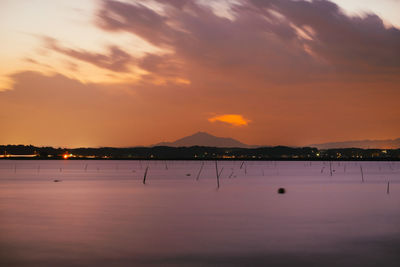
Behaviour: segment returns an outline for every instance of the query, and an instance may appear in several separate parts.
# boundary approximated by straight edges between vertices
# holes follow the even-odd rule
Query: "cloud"
[[[166,24],[167,18],[159,14],[155,11],[145,6],[138,3],[132,4],[116,1],[103,1],[102,7],[98,14],[98,18],[97,25],[104,30],[111,31],[125,31],[132,32],[155,45],[166,44],[170,42],[170,37],[174,34],[174,30]]]
[[[242,115],[236,114],[226,114],[222,115],[218,115],[208,119],[209,122],[217,122],[217,121],[229,124],[233,126],[247,126],[250,121],[251,120],[245,119]]]
[[[126,72],[130,71],[130,65],[133,63],[134,59],[131,55],[116,46],[112,46],[108,47],[108,54],[106,55],[99,53],[93,53],[88,51],[82,50],[77,50],[61,46],[57,40],[53,38],[45,36],[41,38],[45,44],[45,47],[49,49],[65,55],[75,59],[89,63],[101,68],[109,70],[116,72]]]
[[[361,80],[365,74],[373,74],[375,78],[380,75],[381,80],[400,73],[400,31],[395,28],[386,28],[380,18],[372,13],[362,16],[348,16],[334,3],[327,1],[305,1],[275,0],[261,1],[253,0],[234,2],[229,9],[234,19],[217,16],[211,7],[199,4],[195,1],[182,2],[179,6],[161,0],[158,4],[164,8],[162,13],[142,5],[110,0],[104,0],[98,14],[97,25],[106,31],[126,31],[139,36],[151,43],[163,47],[172,49],[176,64],[170,64],[171,55],[161,56],[158,61],[169,62],[169,75],[182,76],[182,69],[187,71],[184,77],[188,78],[194,71],[213,79],[212,72],[243,80],[256,79],[265,83],[311,82],[336,79],[340,76]],[[162,70],[152,68],[153,75],[163,75]]]
[[[104,31],[130,33],[141,38],[162,50],[162,54],[149,52],[139,57],[134,56],[115,45],[107,47],[107,53],[97,53],[82,49],[68,48],[52,37],[43,37],[46,48],[76,60],[89,63],[105,70],[110,70],[121,74],[135,72],[142,82],[155,85],[172,84],[199,86],[210,89],[217,80],[225,86],[235,85],[230,89],[249,87],[257,91],[280,84],[290,84],[326,82],[335,82],[339,80],[355,81],[372,80],[388,80],[399,81],[400,73],[400,31],[395,28],[386,28],[380,18],[372,13],[362,16],[348,16],[334,3],[326,1],[255,0],[224,2],[224,12],[230,12],[229,18],[216,14],[216,7],[194,1],[157,1],[152,4],[154,8],[135,2],[131,3],[113,0],[102,0],[96,14],[95,25]]]
[[[362,16],[348,16],[335,4],[329,1],[320,0],[308,1],[280,1],[274,0],[266,1],[252,0],[252,2],[258,9],[271,8],[277,11],[298,28],[302,29],[311,28],[315,37],[311,40],[305,40],[303,41],[311,51],[342,71],[356,73],[377,73],[375,72],[388,73],[399,72],[400,66],[400,30],[394,27],[386,28],[381,18],[373,13],[369,13]]]

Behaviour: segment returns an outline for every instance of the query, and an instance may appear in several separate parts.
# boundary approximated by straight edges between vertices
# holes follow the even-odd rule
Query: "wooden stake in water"
[[[84,169],[85,171],[86,172],[87,172],[88,164],[86,164]]]
[[[149,167],[150,166],[147,166],[144,173],[143,184],[145,184],[146,183],[146,179]]]
[[[364,182],[363,170],[361,165],[360,164],[360,169],[362,182]]]
[[[390,181],[388,181],[387,184],[387,194],[391,193],[390,192]]]
[[[221,187],[220,186],[219,181],[219,174],[217,161],[215,161],[216,172],[217,184],[217,188]]]
[[[244,170],[246,176],[247,174],[247,164],[244,164]]]
[[[244,164],[244,161],[243,161],[240,166],[240,168],[241,170]]]
[[[333,163],[329,162],[330,166],[330,176],[332,176],[332,164]]]
[[[167,162],[165,160],[165,169],[168,170]]]
[[[202,162],[202,164],[197,175],[196,180],[199,180],[200,175],[202,171],[204,164],[204,162]]]
[[[218,177],[220,177],[223,171],[224,167],[222,167],[218,175]]]

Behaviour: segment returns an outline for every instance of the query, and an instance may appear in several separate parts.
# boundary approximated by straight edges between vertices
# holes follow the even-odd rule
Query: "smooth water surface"
[[[220,188],[217,190],[216,167],[215,161],[90,161],[68,160],[61,161],[17,160],[2,160],[0,164],[0,266],[400,266],[400,162],[305,162],[219,161],[217,168],[220,173]],[[277,194],[279,187],[286,188],[286,194]],[[143,179],[146,167],[149,167],[145,185]]]

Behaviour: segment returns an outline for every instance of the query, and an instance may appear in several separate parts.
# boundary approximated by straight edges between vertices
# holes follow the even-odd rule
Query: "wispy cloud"
[[[45,47],[49,49],[65,55],[75,59],[89,63],[101,68],[110,70],[116,72],[127,72],[131,69],[129,67],[133,62],[134,58],[126,52],[119,48],[120,47],[112,46],[108,47],[108,54],[95,53],[83,50],[79,50],[68,48],[61,46],[57,40],[53,38],[45,36],[46,37],[41,37],[45,44]]]

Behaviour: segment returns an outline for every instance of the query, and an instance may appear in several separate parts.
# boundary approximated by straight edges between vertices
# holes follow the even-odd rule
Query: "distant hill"
[[[368,140],[354,141],[334,142],[318,144],[313,144],[309,146],[314,147],[320,149],[343,148],[358,148],[369,149],[367,148],[374,149],[372,148],[381,149],[395,149],[400,148],[400,138],[396,138],[398,139],[390,140],[392,139],[384,140]]]
[[[253,147],[231,138],[221,137],[217,137],[212,135],[205,132],[198,132],[192,135],[184,137],[173,142],[162,142],[151,146],[159,146],[182,147],[201,146],[216,147],[233,147],[248,148]]]

